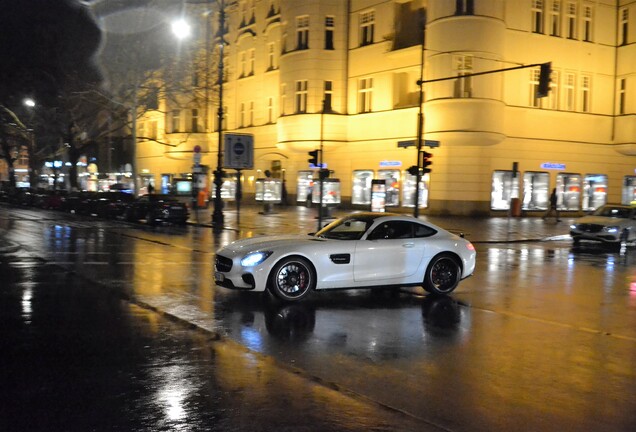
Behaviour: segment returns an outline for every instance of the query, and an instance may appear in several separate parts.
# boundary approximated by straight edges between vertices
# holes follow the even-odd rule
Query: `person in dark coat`
[[[552,192],[550,196],[550,204],[548,209],[542,218],[545,220],[548,217],[553,213],[551,212],[555,212],[557,222],[560,222],[560,214],[557,205],[557,201],[558,201],[557,197],[556,188],[553,188]]]

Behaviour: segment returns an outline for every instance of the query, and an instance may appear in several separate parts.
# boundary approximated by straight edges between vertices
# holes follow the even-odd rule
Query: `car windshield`
[[[629,208],[608,206],[604,206],[596,210],[595,214],[593,215],[600,216],[618,218],[629,218],[631,213],[631,209]]]
[[[375,218],[368,216],[363,216],[359,217],[353,216],[340,219],[333,222],[325,227],[316,234],[316,236],[329,239],[350,240],[356,240],[360,239],[370,226]]]

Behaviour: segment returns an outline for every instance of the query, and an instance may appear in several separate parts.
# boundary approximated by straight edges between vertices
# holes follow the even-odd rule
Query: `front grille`
[[[215,262],[215,267],[217,271],[222,272],[229,272],[232,268],[232,264],[233,266],[232,260],[226,257],[220,255],[216,255]]]
[[[582,232],[593,233],[601,232],[603,228],[603,225],[593,224],[578,224],[577,226],[578,230]]]

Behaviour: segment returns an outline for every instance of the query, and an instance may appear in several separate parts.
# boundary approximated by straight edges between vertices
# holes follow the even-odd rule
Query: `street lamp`
[[[219,233],[224,227],[223,202],[221,196],[221,190],[223,182],[223,157],[222,153],[223,137],[223,88],[224,66],[224,50],[226,42],[224,38],[225,22],[226,18],[225,13],[225,0],[218,0],[219,6],[219,50],[218,73],[219,96],[218,119],[218,141],[217,164],[214,174],[215,195],[214,200],[214,208],[212,216],[212,223],[214,231]],[[208,79],[210,72],[209,67],[210,35],[209,20],[206,13],[206,79],[206,104],[205,111],[206,131],[207,133],[208,111],[209,100],[208,95]],[[186,21],[181,19],[172,23],[172,30],[177,38],[182,39],[188,37],[191,33],[191,29],[189,25]],[[190,3],[196,4],[205,2],[209,4],[213,0],[206,0],[202,1],[194,0],[190,0]]]

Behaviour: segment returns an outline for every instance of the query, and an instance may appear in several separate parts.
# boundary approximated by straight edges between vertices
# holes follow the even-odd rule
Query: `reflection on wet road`
[[[12,235],[15,241],[27,238],[25,256],[37,256],[122,293],[138,305],[161,311],[247,347],[255,359],[287,366],[298,377],[309,378],[408,414],[404,417],[453,430],[633,430],[636,426],[636,403],[631,396],[636,388],[636,373],[632,365],[636,354],[636,249],[620,254],[593,247],[574,250],[568,241],[520,244],[478,245],[477,273],[462,283],[452,297],[432,298],[417,289],[399,292],[342,291],[316,294],[298,305],[282,304],[268,297],[212,287],[212,252],[238,235],[228,231],[217,239],[206,229],[135,229],[104,223],[78,227],[38,221],[13,221]],[[159,400],[178,400],[180,396],[163,391]],[[246,367],[238,357],[236,374]],[[23,293],[22,298],[33,298],[33,293]]]

